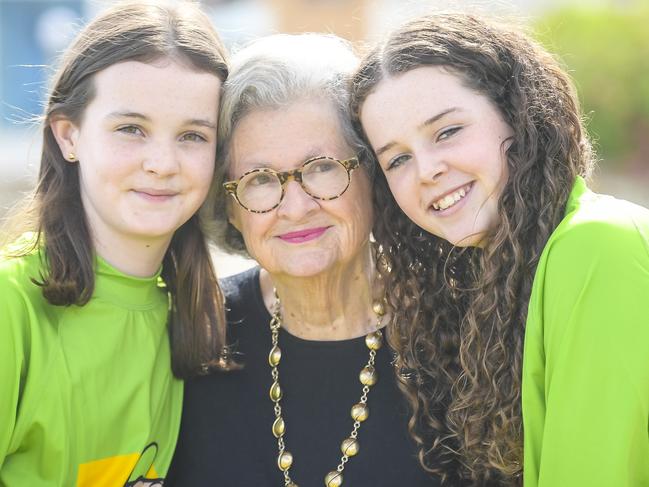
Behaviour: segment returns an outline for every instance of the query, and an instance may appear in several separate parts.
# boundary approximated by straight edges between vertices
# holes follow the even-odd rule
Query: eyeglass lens
[[[349,175],[347,170],[339,161],[324,158],[311,161],[302,168],[302,186],[305,192],[318,199],[331,199],[337,197],[345,191],[349,183]],[[274,172],[258,171],[249,174],[241,179],[237,188],[237,196],[242,205],[253,211],[263,211],[268,210],[278,205],[282,196],[282,185],[278,176]]]

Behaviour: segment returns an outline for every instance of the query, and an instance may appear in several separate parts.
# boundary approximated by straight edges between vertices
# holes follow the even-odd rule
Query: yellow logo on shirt
[[[153,465],[158,449],[157,443],[151,443],[140,453],[136,453],[116,456],[85,463],[80,465],[77,480],[77,487],[151,487],[163,485],[163,479],[158,476]]]

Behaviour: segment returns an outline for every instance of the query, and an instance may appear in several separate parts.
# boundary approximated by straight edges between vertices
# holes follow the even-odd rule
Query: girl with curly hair
[[[594,160],[571,79],[549,53],[516,29],[468,14],[437,14],[410,21],[392,33],[365,58],[353,81],[352,106],[356,125],[370,143],[381,171],[375,184],[375,236],[382,250],[382,269],[393,314],[390,340],[397,351],[402,388],[413,408],[409,428],[419,447],[419,460],[428,470],[441,474],[450,486],[468,480],[475,485],[520,485],[524,479],[525,487],[594,486],[648,486],[649,478],[649,211],[634,204],[591,192],[586,185]]]

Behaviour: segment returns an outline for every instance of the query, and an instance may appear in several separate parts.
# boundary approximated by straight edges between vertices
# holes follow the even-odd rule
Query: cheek
[[[357,185],[349,190],[349,199],[345,201],[345,204],[341,210],[356,230],[358,232],[369,234],[373,223],[374,216],[372,183],[367,175],[363,172],[359,172],[359,178],[353,182]]]
[[[269,217],[262,214],[254,214],[242,209],[237,209],[234,213],[231,223],[242,233],[247,246],[263,251],[265,244],[265,236],[271,224]]]
[[[271,225],[262,218],[255,218],[253,217],[262,215],[252,215],[252,218],[246,218],[239,221],[240,225],[240,233],[242,234],[245,246],[252,259],[257,261],[263,267],[272,267],[273,257],[273,249],[275,248],[272,244],[272,240],[268,236],[268,232]]]
[[[501,184],[504,184],[507,180],[509,176],[509,172],[507,156],[507,152],[512,143],[510,139],[510,141],[506,141],[503,145],[501,149],[500,155],[500,159],[501,163],[498,171]]]
[[[234,202],[232,196],[228,195],[228,200],[226,203],[228,221],[241,233],[243,233],[242,222],[241,208],[239,207],[238,203]]]
[[[419,187],[407,178],[405,174],[391,174],[387,180],[389,189],[399,206],[403,208],[411,205],[411,202],[416,199],[418,188]]]
[[[367,207],[365,203],[361,201],[361,203],[346,208],[347,211],[341,214],[346,221],[346,225],[349,230],[350,235],[353,241],[363,240],[368,236],[371,231],[373,220],[373,214],[372,209]]]
[[[214,165],[215,167],[214,159],[210,157],[205,157],[201,158],[189,159],[189,162],[185,166],[184,172],[187,179],[193,182],[194,187],[203,191],[207,192],[211,185],[214,172]]]
[[[494,148],[493,157],[492,162],[489,167],[476,168],[476,171],[481,171],[484,177],[484,181],[488,186],[493,198],[498,199],[508,179],[508,175],[509,171],[507,165],[507,160],[504,149]]]
[[[79,156],[81,170],[86,172],[86,177],[99,179],[104,181],[116,183],[127,178],[134,173],[141,169],[142,165],[141,151],[140,147],[134,144],[110,144],[109,140],[98,139],[92,144],[86,144],[83,151]],[[94,172],[94,176],[90,174]]]

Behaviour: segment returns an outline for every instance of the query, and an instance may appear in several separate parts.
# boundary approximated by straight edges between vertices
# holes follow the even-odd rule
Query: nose
[[[164,142],[159,140],[151,141],[143,161],[142,166],[145,171],[160,177],[166,177],[174,175],[179,171],[180,165],[176,148],[174,142]]]
[[[417,166],[419,178],[422,183],[437,183],[442,176],[448,171],[448,166],[445,160],[435,153],[428,152],[416,155]]]
[[[305,192],[301,185],[297,182],[293,180],[286,183],[284,190],[284,195],[282,200],[277,208],[277,212],[278,216],[294,221],[300,221],[311,213],[315,211],[320,207],[317,200]]]

